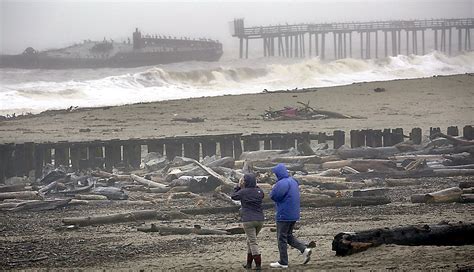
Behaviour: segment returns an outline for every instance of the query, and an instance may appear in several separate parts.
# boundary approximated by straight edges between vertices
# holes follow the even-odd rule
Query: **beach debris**
[[[199,225],[196,225],[192,228],[177,227],[163,226],[159,226],[155,224],[150,224],[150,226],[142,226],[137,228],[138,231],[147,232],[159,232],[160,235],[185,235],[189,234],[204,235],[231,235],[232,233],[225,230],[209,229],[203,228]]]
[[[470,245],[474,244],[474,223],[448,223],[444,222],[436,225],[414,225],[391,228],[381,228],[368,230],[357,232],[343,232],[336,235],[333,240],[332,245],[332,250],[335,251],[337,256],[345,256],[364,251],[372,247],[376,247],[383,244],[391,244],[415,246],[425,245],[448,246]]]
[[[374,89],[374,92],[384,92],[387,90],[384,88],[378,87]]]
[[[298,104],[303,105],[298,107],[292,107],[286,106],[282,109],[278,110],[273,110],[271,107],[269,110],[265,110],[265,113],[262,115],[264,120],[273,121],[298,120],[318,120],[331,118],[342,119],[351,119],[358,118],[353,116],[342,114],[335,112],[321,110],[317,110],[309,106],[309,100],[307,103],[297,102]]]

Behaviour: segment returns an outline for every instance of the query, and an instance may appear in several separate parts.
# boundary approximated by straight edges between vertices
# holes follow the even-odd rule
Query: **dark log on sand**
[[[412,203],[442,203],[459,202],[461,198],[461,194],[463,193],[461,188],[456,187],[451,187],[453,188],[448,188],[443,190],[431,193],[425,194],[416,194],[411,196],[411,199]]]
[[[79,194],[74,196],[75,199],[84,200],[106,200],[108,199],[107,196],[101,195],[87,195]]]
[[[347,198],[329,198],[323,199],[310,196],[301,195],[300,207],[323,207],[334,206],[338,207],[349,206],[366,206],[381,205],[390,203],[389,199],[385,197],[369,197]],[[180,211],[183,213],[193,215],[207,214],[228,213],[238,212],[240,207],[236,206],[229,206],[225,207],[210,207],[194,209],[186,209]],[[265,209],[273,209],[275,204],[269,201],[271,200],[266,200],[262,206]]]
[[[376,247],[382,244],[391,244],[417,246],[422,245],[450,246],[469,245],[474,244],[474,223],[456,223],[454,224],[422,225],[397,227],[395,228],[385,228],[375,229],[358,232],[345,232],[337,234],[334,238],[332,244],[332,250],[335,251],[337,256],[345,256],[366,250],[371,247]]]
[[[192,228],[175,227],[159,226],[155,225],[154,223],[149,226],[137,227],[137,231],[148,232],[159,232],[160,235],[186,235],[190,234],[203,235],[229,235],[232,234],[224,230],[204,229],[197,225]]]
[[[391,189],[387,188],[370,188],[372,189],[367,189],[357,190],[353,191],[353,197],[366,197],[383,196]]]
[[[173,219],[186,218],[187,216],[179,212],[165,212],[159,213],[155,210],[142,210],[140,211],[135,211],[131,212],[108,215],[102,215],[86,217],[68,218],[61,219],[64,225],[72,225],[83,226],[96,225],[127,222],[133,221],[154,220],[169,220]]]
[[[474,192],[474,187],[469,187],[471,188],[466,188],[462,189],[464,195],[465,194],[473,194]]]
[[[459,187],[463,189],[464,188],[469,188],[474,187],[474,180],[470,180],[472,181],[464,181],[460,182]]]
[[[6,199],[30,199],[28,200],[40,199],[41,197],[39,196],[37,191],[20,191],[16,192],[10,192],[0,193],[0,201],[2,201]]]
[[[14,184],[12,185],[4,185],[0,186],[0,193],[8,192],[25,191],[26,184]]]
[[[408,171],[403,171],[381,172],[367,172],[356,174],[351,174],[346,176],[347,181],[358,181],[366,179],[379,178],[386,178],[401,179],[410,178],[433,177],[440,177],[459,176],[463,176],[474,175],[474,169],[420,169],[422,170]]]
[[[57,187],[58,181],[54,181],[40,189],[39,192],[41,195],[45,195],[46,194]]]
[[[462,194],[460,198],[460,202],[463,203],[474,203],[474,194],[470,193],[472,194]]]
[[[91,173],[93,175],[91,176],[106,178],[111,178],[115,180],[121,180],[126,181],[131,180],[131,176],[129,175],[118,175],[107,172],[100,170],[96,170]]]
[[[54,200],[45,200],[29,201],[21,203],[14,208],[13,208],[8,211],[38,211],[51,210],[64,207],[68,205],[71,200],[72,199],[56,199]]]

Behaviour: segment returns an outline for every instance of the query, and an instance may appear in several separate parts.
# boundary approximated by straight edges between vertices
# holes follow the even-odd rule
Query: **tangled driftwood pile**
[[[168,211],[146,210],[122,213],[75,218],[64,218],[62,222],[65,228],[73,229],[78,227],[141,220],[171,220],[179,218],[188,218],[193,215],[238,212],[240,204],[230,200],[229,193],[246,171],[258,173],[259,186],[268,194],[275,181],[270,169],[278,163],[285,163],[292,174],[301,183],[301,207],[382,205],[390,203],[390,199],[385,196],[392,186],[403,186],[417,182],[417,178],[428,177],[467,176],[474,175],[474,142],[440,134],[441,137],[420,145],[405,142],[391,147],[372,147],[328,149],[326,145],[315,148],[306,143],[299,144],[298,149],[280,150],[266,150],[243,152],[238,161],[230,157],[207,157],[199,162],[191,158],[175,157],[172,162],[160,154],[152,152],[147,154],[143,160],[141,169],[130,172],[123,172],[116,168],[111,172],[95,169],[79,173],[66,169],[46,167],[42,178],[28,183],[19,184],[9,180],[10,185],[0,186],[0,210],[13,212],[27,210],[36,211],[56,209],[72,205],[87,205],[91,203],[107,203],[111,201],[139,204],[144,202],[158,203],[178,199],[191,199],[196,203],[194,208]],[[449,201],[472,202],[472,182],[461,183],[459,188],[453,188],[430,194],[412,197],[413,202],[435,203]],[[233,234],[243,232],[240,228],[210,230],[197,226],[187,228],[155,225],[140,227],[140,231],[183,234]],[[225,204],[218,206],[204,206],[200,204],[209,196]],[[273,203],[267,198],[264,203],[264,209],[273,208]],[[129,197],[139,191],[140,196]]]

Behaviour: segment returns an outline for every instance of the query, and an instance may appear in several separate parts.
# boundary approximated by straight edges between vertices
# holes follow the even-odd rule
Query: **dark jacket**
[[[264,221],[264,215],[262,205],[262,201],[264,197],[264,193],[256,184],[256,180],[255,175],[251,174],[246,174],[244,177],[244,188],[235,187],[231,197],[234,200],[241,200],[241,222],[258,221]]]
[[[276,183],[273,187],[270,194],[271,199],[276,203],[276,221],[295,221],[299,220],[300,216],[300,198],[299,185],[297,181],[293,178],[289,176],[287,169],[284,164],[280,164],[271,169],[278,179]]]

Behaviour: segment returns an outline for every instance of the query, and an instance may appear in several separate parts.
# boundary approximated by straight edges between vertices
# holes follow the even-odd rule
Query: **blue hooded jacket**
[[[299,220],[300,216],[300,198],[299,185],[297,181],[293,178],[289,176],[287,169],[284,164],[281,163],[272,168],[272,172],[276,175],[277,179],[276,183],[273,187],[270,194],[271,199],[276,203],[276,221],[295,221]]]

